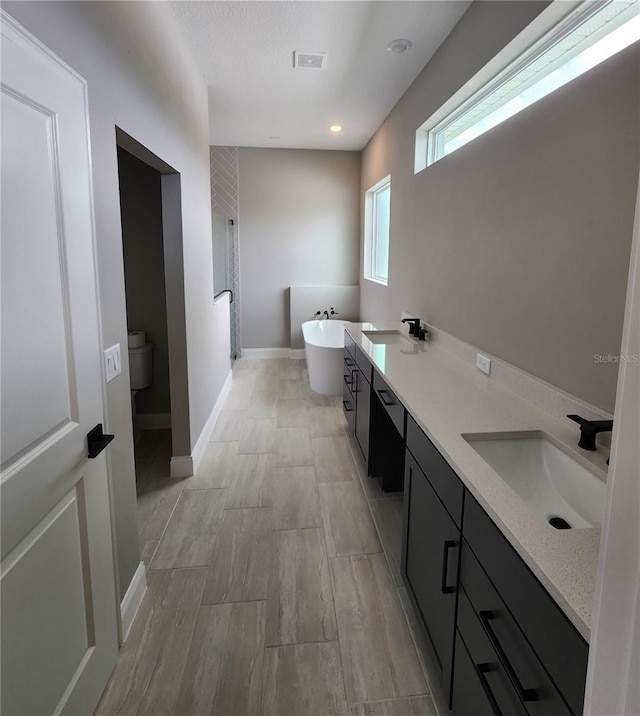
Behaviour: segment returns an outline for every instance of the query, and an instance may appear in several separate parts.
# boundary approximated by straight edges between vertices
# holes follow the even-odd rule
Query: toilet
[[[132,417],[135,427],[136,403],[136,398],[139,391],[147,388],[152,384],[153,368],[152,364],[153,358],[153,344],[149,343],[144,343],[136,347],[129,346],[129,363]]]

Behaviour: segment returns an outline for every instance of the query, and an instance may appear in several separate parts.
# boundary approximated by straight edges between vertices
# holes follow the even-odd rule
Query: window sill
[[[370,277],[366,276],[363,276],[364,280],[369,281],[376,284],[384,286],[388,286],[388,281],[383,281],[385,280]]]

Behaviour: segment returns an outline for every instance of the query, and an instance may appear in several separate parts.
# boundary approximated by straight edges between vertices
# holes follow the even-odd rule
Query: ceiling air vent
[[[321,70],[325,68],[326,60],[326,53],[308,52],[294,51],[294,69],[310,69]]]

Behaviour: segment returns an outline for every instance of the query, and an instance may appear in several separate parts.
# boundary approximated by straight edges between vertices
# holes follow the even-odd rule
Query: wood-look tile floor
[[[196,475],[183,479],[169,478],[170,432],[148,431],[136,450],[140,549],[147,568],[148,591],[96,712],[99,716],[146,714],[207,714],[222,716],[442,716],[447,713],[437,693],[429,694],[428,656],[406,617],[407,599],[399,576],[401,497],[384,494],[367,475],[342,415],[340,398],[321,396],[309,390],[305,362],[299,359],[238,360],[233,367],[233,385]]]

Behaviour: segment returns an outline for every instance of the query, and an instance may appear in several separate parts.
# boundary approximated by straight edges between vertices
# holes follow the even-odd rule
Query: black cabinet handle
[[[486,633],[502,664],[509,678],[517,692],[522,702],[537,701],[539,698],[535,689],[530,689],[524,688],[499,641],[490,623],[493,620],[499,618],[494,612],[488,610],[479,612],[479,616]]]
[[[353,360],[349,358],[345,358],[344,361],[348,367],[352,367],[354,365],[354,361]]]
[[[383,394],[387,393],[389,392],[385,389],[378,389],[377,392],[384,406],[388,407],[393,406],[396,404],[394,400],[388,401],[384,399]]]
[[[441,594],[447,594],[454,593],[457,588],[454,586],[447,586],[448,564],[448,557],[450,549],[457,546],[457,541],[453,540],[446,540],[443,545],[442,569],[441,582]]]
[[[353,410],[349,401],[344,401],[343,399],[343,407],[346,413],[347,412],[352,412]]]
[[[88,453],[88,458],[92,459],[97,457],[114,438],[114,435],[104,434],[102,424],[97,424],[92,430],[87,433]]]
[[[478,664],[474,664],[474,667],[484,692],[495,715],[496,716],[502,716],[502,713],[486,679],[486,674],[493,670],[489,663],[482,663]]]
[[[345,375],[344,378],[344,383],[350,388],[352,387],[353,383],[353,378],[352,376],[349,380],[349,377]]]
[[[352,393],[357,393],[358,391],[358,385],[359,381],[358,377],[359,375],[359,371],[354,371],[352,374]]]

